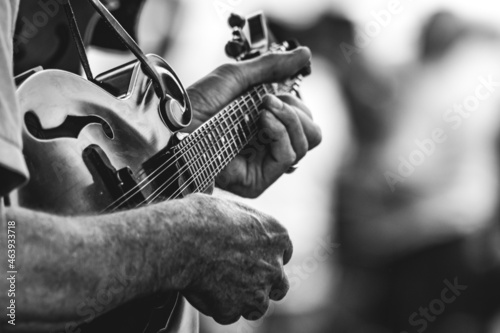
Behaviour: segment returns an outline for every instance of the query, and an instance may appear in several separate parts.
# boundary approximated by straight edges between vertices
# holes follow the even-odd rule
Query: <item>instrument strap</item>
[[[71,33],[74,41],[77,48],[80,60],[87,78],[89,81],[94,82],[94,78],[91,70],[84,43],[75,17],[73,9],[71,5],[70,0],[68,0],[63,3],[63,5],[68,22]]]
[[[119,39],[134,55],[141,63],[143,69],[146,75],[152,79],[154,89],[157,96],[161,99],[165,96],[166,88],[163,84],[158,73],[149,61],[137,44],[123,28],[116,19],[99,0],[88,0],[103,20],[116,35]],[[75,42],[82,65],[88,80],[94,82],[94,78],[91,71],[82,36],[78,27],[76,19],[71,5],[70,0],[66,0],[63,4],[72,36]]]

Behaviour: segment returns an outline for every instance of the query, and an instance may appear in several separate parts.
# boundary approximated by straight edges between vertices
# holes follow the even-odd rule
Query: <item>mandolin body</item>
[[[168,146],[174,134],[164,123],[158,112],[158,99],[153,90],[150,81],[136,64],[132,71],[130,88],[124,96],[116,97],[102,88],[76,75],[61,70],[46,70],[34,74],[21,84],[18,90],[18,94],[23,120],[23,130],[24,152],[31,175],[30,181],[20,192],[20,203],[26,207],[59,214],[85,214],[102,212],[115,198],[105,184],[106,180],[92,172],[84,160],[84,149],[94,145],[100,148],[109,161],[110,165],[116,169],[130,168],[139,181],[143,163]]]

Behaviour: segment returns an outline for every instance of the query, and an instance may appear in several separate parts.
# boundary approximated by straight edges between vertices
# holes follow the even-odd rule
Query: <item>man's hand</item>
[[[317,146],[321,140],[321,132],[318,126],[313,122],[311,114],[307,107],[295,96],[287,94],[279,96],[266,96],[263,103],[264,112],[260,121],[261,130],[266,138],[259,149],[255,149],[250,156],[243,154],[238,155],[225,169],[219,176],[216,181],[219,186],[236,194],[247,197],[257,197],[283,174],[290,167],[302,159],[309,150]],[[262,83],[279,82],[294,75],[310,61],[310,51],[306,48],[301,47],[291,52],[286,52],[278,54],[268,54],[252,60],[239,63],[223,65],[192,86],[188,90],[194,111],[195,118],[191,130],[193,130],[233,101],[252,87]]]
[[[292,253],[292,245],[287,232],[276,220],[242,204],[200,194],[195,194],[183,199],[193,218],[184,225],[189,229],[180,237],[183,239],[181,247],[188,252],[191,264],[185,266],[193,271],[188,273],[189,279],[181,292],[191,304],[204,314],[213,317],[219,324],[229,324],[235,322],[242,316],[246,319],[257,320],[265,314],[269,305],[269,300],[281,300],[288,291],[289,284],[282,266],[290,260]]]

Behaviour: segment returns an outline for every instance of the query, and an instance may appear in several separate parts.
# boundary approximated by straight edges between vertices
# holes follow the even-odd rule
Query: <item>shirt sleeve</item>
[[[28,170],[22,152],[21,121],[21,117],[16,96],[16,90],[13,75],[13,29],[18,7],[18,0],[0,0],[0,196],[4,196],[17,187],[23,184],[28,178]]]

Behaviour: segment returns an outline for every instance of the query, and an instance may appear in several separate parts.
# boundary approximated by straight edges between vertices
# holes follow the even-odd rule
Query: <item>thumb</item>
[[[281,81],[290,77],[298,72],[307,65],[311,58],[311,53],[308,47],[299,47],[293,51],[289,51],[278,53],[269,53],[260,57],[251,60],[245,61],[235,64],[237,70],[235,70],[235,78],[240,86],[245,90],[260,83],[277,82]]]

